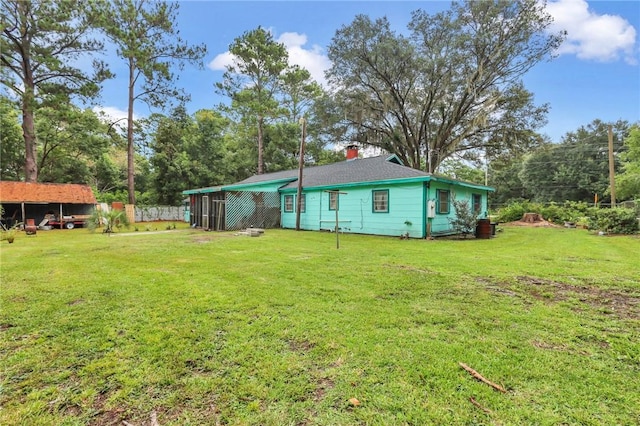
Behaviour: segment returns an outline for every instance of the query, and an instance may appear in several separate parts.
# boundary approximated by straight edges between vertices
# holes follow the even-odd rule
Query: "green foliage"
[[[525,213],[530,212],[538,213],[541,208],[540,204],[535,204],[525,200],[526,201],[513,202],[505,206],[501,207],[498,211],[498,221],[503,222],[510,222],[520,220]]]
[[[477,213],[473,211],[472,207],[468,199],[454,199],[453,204],[455,212],[455,217],[449,219],[450,224],[456,232],[465,236],[474,232],[476,228],[478,218]]]
[[[622,208],[613,208],[611,209],[601,209],[596,211],[589,223],[589,228],[595,230],[616,234],[632,234],[637,233],[640,229],[638,213],[634,209]]]
[[[601,200],[605,199],[604,195],[609,187],[608,142],[608,124],[597,119],[588,125],[580,127],[577,131],[567,133],[560,144],[549,144],[537,150],[525,158],[519,177],[534,201],[543,202],[563,202],[567,200],[588,202],[594,199],[595,194],[599,194]],[[629,125],[625,120],[612,123],[614,134],[614,153],[619,153],[623,151],[622,142],[629,130]],[[620,169],[620,162],[616,154],[616,170]]]
[[[96,35],[95,26],[97,2],[79,2],[70,0],[48,1],[22,0],[2,0],[1,25],[4,34],[0,39],[0,51],[3,65],[1,83],[19,99],[22,111],[24,136],[25,180],[31,182],[38,181],[37,149],[38,144],[35,122],[35,112],[41,102],[45,101],[60,106],[68,103],[72,96],[91,98],[99,93],[101,81],[111,76],[104,63],[93,56],[103,50],[103,44]],[[92,59],[94,74],[87,73],[87,67],[77,66],[88,58]]]
[[[555,203],[551,203],[547,205],[543,205],[540,209],[540,213],[544,219],[550,222],[557,223],[562,223],[565,221],[571,221],[573,220],[567,219],[566,210],[562,208],[563,207]]]
[[[469,166],[469,165],[463,162],[450,159],[446,159],[440,164],[439,174],[455,179],[480,184],[484,184],[485,180],[485,173],[482,169]]]
[[[521,143],[529,144],[531,132],[543,124],[547,106],[534,106],[532,93],[526,90],[520,80],[532,66],[550,56],[562,41],[564,35],[547,32],[552,19],[537,0],[525,0],[516,2],[468,1],[453,4],[450,10],[434,14],[416,9],[408,26],[410,36],[398,34],[386,17],[375,20],[359,14],[352,23],[339,29],[328,48],[328,57],[333,64],[327,73],[330,83],[340,88],[335,95],[336,111],[343,119],[336,124],[344,129],[342,140],[355,140],[384,149],[395,154],[408,166],[433,172],[443,160],[459,152],[477,158],[480,153],[490,151],[491,157],[502,151],[522,151]]]
[[[600,209],[592,207],[587,203],[581,202],[572,202],[568,201],[562,204],[554,203],[542,204],[544,203],[536,203],[526,200],[511,203],[498,209],[498,220],[501,222],[510,222],[520,220],[525,213],[539,213],[544,219],[557,224],[563,224],[566,222],[577,222],[582,218],[595,215]]]
[[[63,104],[54,106],[43,106],[37,109],[36,127],[40,146],[38,153],[40,180],[46,182],[71,183],[87,183],[94,184],[100,181],[100,172],[95,166],[99,163],[104,164],[108,161],[112,161],[108,155],[109,149],[117,143],[117,136],[110,133],[109,128],[92,110],[88,109],[83,110],[72,105]]]
[[[104,192],[97,194],[97,201],[100,203],[106,203],[110,205],[114,202],[118,202],[127,203],[128,198],[128,194],[126,189],[121,189],[116,191],[110,192]]]
[[[2,229],[0,232],[0,241],[6,241],[9,243],[13,243],[15,239],[17,232],[16,228],[14,227],[13,227],[9,229]]]
[[[97,231],[95,230],[104,226],[103,233],[109,234],[115,232],[115,230],[124,227],[129,228],[129,222],[125,211],[121,210],[111,209],[107,211],[100,209],[95,209],[91,216],[87,222],[88,228],[93,232]]]
[[[233,123],[234,135],[226,141],[229,154],[226,164],[227,175],[232,175],[240,180],[252,175],[284,170],[297,167],[300,154],[301,129],[300,118],[306,118],[308,131],[305,140],[305,164],[323,164],[336,158],[323,149],[328,143],[335,144],[335,139],[323,139],[326,128],[322,109],[317,107],[317,101],[327,98],[320,85],[313,80],[308,70],[289,64],[286,47],[275,40],[272,33],[261,27],[244,33],[234,40],[228,49],[238,60],[226,68],[222,81],[215,84],[218,93],[231,99],[230,105],[221,105],[220,109],[226,112],[227,116]]]
[[[98,192],[113,191],[122,186],[124,176],[123,170],[118,163],[118,156],[121,152],[122,138],[105,123],[104,119],[89,109],[82,109],[64,102],[54,106],[42,104],[36,110],[36,127],[38,135],[38,148],[37,152],[39,180],[45,182],[68,183],[86,183],[95,187]],[[24,178],[24,142],[21,133],[17,109],[5,98],[0,98],[0,106],[2,110],[1,154],[0,159],[2,166],[2,179],[17,180]]]
[[[192,171],[189,157],[186,151],[186,145],[189,140],[193,140],[196,128],[191,117],[186,114],[186,110],[182,106],[175,109],[170,117],[163,117],[159,121],[152,147],[153,155],[150,160],[153,171],[153,185],[158,204],[176,206],[181,204],[183,198],[181,191],[187,189]]]
[[[523,183],[520,176],[523,166],[523,155],[517,155],[512,157],[503,157],[489,164],[489,185],[496,189],[495,193],[491,193],[489,201],[493,209],[497,206],[503,206],[516,201],[522,201],[531,199],[532,195],[528,188]]]
[[[8,241],[9,243],[13,243],[15,239],[17,233],[17,229],[23,224],[21,223],[17,223],[7,229],[3,224],[0,230],[0,241]],[[4,208],[0,203],[0,216],[4,218],[5,212]]]
[[[116,0],[99,4],[105,5],[100,20],[102,28],[111,41],[116,45],[118,55],[127,62],[130,76],[127,97],[128,103],[127,150],[127,179],[128,203],[136,204],[134,183],[135,161],[133,110],[135,102],[139,100],[146,102],[149,106],[163,108],[177,100],[183,102],[185,98],[180,90],[175,87],[175,77],[171,71],[173,65],[183,68],[185,64],[190,63],[202,66],[202,59],[207,51],[204,45],[191,46],[181,38],[175,24],[179,6],[177,2],[139,0]]]
[[[17,181],[23,179],[24,175],[25,156],[24,145],[24,141],[18,115],[18,110],[12,102],[4,96],[0,96],[0,180]]]
[[[191,164],[190,169],[191,179],[188,184],[190,188],[220,185],[237,181],[229,175],[235,166],[230,160],[230,150],[228,146],[229,142],[230,121],[219,112],[215,110],[207,110],[203,109],[196,112],[194,116],[196,127],[195,138],[187,141],[185,148]]]
[[[506,222],[520,220],[523,214],[528,212],[540,214],[546,220],[561,225],[567,222],[586,226],[590,229],[619,234],[630,234],[638,232],[638,217],[640,216],[636,210],[625,208],[616,208],[612,209],[591,207],[589,204],[581,202],[566,202],[562,204],[552,203],[544,204],[525,201],[513,203],[499,210],[499,221]]]
[[[288,65],[288,56],[285,45],[275,41],[271,32],[259,27],[246,33],[235,39],[229,47],[229,52],[237,58],[233,64],[228,65],[223,77],[223,82],[216,83],[217,92],[231,98],[232,111],[240,115],[256,131],[257,151],[257,174],[265,173],[265,160],[264,156],[265,146],[264,137],[265,123],[281,114],[280,106],[276,98],[280,85],[281,75]]]
[[[634,200],[640,200],[640,128],[637,124],[630,129],[628,137],[624,140],[624,145],[627,150],[620,155],[620,159],[622,166],[622,172],[616,176],[616,194],[619,200],[623,200],[627,199]]]
[[[97,158],[95,165],[95,183],[97,192],[101,194],[124,189],[123,183],[126,179],[126,174],[122,167],[119,166],[113,156],[106,152],[105,152]]]

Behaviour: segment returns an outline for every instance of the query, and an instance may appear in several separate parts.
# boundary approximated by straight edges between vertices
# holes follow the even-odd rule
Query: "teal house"
[[[306,230],[335,230],[337,226],[341,232],[422,238],[455,233],[450,221],[455,215],[453,200],[465,199],[481,219],[488,217],[488,195],[493,189],[486,186],[450,179],[407,167],[393,154],[367,158],[357,158],[357,153],[347,154],[347,161],[303,168],[300,204],[300,228]],[[296,229],[297,196],[299,171],[295,169],[253,176],[235,184],[183,191],[190,201],[190,225],[210,230],[232,230],[250,227]]]

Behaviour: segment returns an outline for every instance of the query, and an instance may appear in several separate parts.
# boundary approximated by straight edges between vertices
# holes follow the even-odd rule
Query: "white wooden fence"
[[[184,221],[184,213],[185,209],[184,206],[135,206],[135,222],[165,221]]]

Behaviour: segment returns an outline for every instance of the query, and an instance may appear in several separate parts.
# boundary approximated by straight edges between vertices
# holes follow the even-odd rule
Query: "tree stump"
[[[521,221],[527,223],[531,223],[540,222],[544,220],[542,216],[540,214],[536,213],[524,213],[522,218]]]

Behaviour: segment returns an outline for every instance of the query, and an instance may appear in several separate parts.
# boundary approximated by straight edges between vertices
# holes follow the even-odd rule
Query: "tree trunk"
[[[540,222],[544,220],[542,216],[540,214],[536,213],[524,213],[522,218],[521,220],[522,222],[531,223]]]
[[[134,76],[135,66],[134,60],[130,58],[129,61],[129,80],[128,103],[127,132],[127,177],[128,199],[129,204],[135,205],[135,192],[134,177],[135,173],[134,166],[134,156],[135,152],[134,148],[133,127],[134,92],[135,80]]]
[[[29,108],[30,109],[23,109],[23,121],[22,126],[25,145],[25,182],[37,182],[38,178],[37,153],[37,141],[35,133],[34,118],[34,114],[33,110]]]
[[[23,137],[25,145],[25,159],[24,170],[25,174],[24,178],[25,182],[37,182],[38,178],[37,145],[37,138],[35,128],[35,85],[34,81],[30,55],[31,51],[31,38],[24,37],[21,41],[22,62],[21,62],[24,91],[22,97],[22,123]],[[26,20],[31,8],[31,4],[26,2],[17,2],[19,20]],[[21,22],[21,25],[26,26],[27,22]]]
[[[264,155],[263,136],[263,132],[264,118],[260,115],[258,118],[258,163],[257,174],[260,175],[264,173]]]

